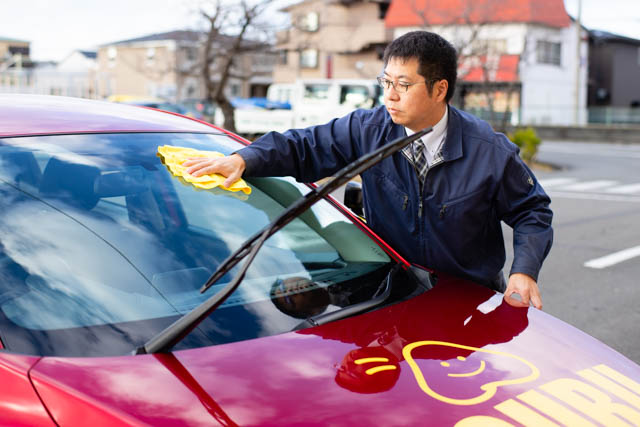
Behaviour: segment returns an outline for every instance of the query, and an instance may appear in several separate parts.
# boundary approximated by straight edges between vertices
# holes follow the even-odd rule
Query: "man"
[[[543,307],[537,283],[539,271],[552,243],[550,200],[519,156],[517,147],[501,134],[495,133],[487,123],[447,105],[455,90],[457,61],[454,47],[437,34],[416,30],[400,37],[387,46],[384,57],[385,71],[378,79],[384,90],[385,105],[371,110],[358,110],[322,125],[279,133],[271,132],[237,153],[223,159],[193,159],[183,163],[193,175],[219,173],[227,177],[224,185],[229,186],[244,174],[248,176],[290,175],[303,182],[311,182],[331,175],[359,157],[401,136],[432,126],[434,130],[420,140],[362,173],[365,216],[369,226],[409,261],[475,281],[505,293],[505,299],[513,305]],[[502,269],[506,258],[500,220],[514,228],[514,259],[506,286]],[[514,292],[520,296],[520,302],[510,297]]]

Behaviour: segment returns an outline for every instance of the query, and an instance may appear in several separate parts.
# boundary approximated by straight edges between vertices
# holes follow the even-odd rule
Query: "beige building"
[[[6,38],[0,37],[0,71],[12,67],[20,67],[30,63],[30,42],[28,41]]]
[[[205,86],[200,74],[202,49],[207,34],[193,31],[174,31],[108,44],[100,47],[98,51],[98,90],[100,97],[105,98],[116,95],[120,95],[161,98],[171,101],[179,101],[190,98],[203,98],[205,94]],[[274,58],[267,55],[251,54],[237,59],[236,66],[246,79],[233,78],[227,88],[229,97],[265,96],[267,86],[271,83],[271,75]]]
[[[188,67],[190,58],[194,64],[197,58],[196,48],[199,37],[198,33],[182,31],[169,33],[157,34],[129,40],[119,41],[99,47],[97,55],[97,69],[98,93],[101,98],[117,95],[125,95],[145,97],[160,97],[175,100],[181,91],[189,91],[188,81],[180,77],[178,63],[182,67]]]
[[[10,69],[16,69],[29,68],[34,65],[30,59],[30,42],[22,40],[0,37],[0,73]]]
[[[332,78],[369,79],[379,75],[383,67],[382,56],[384,48],[391,39],[390,33],[385,29],[384,18],[389,2],[384,0],[305,0],[282,10],[290,15],[291,27],[277,35],[276,50],[280,53],[279,61],[274,70],[274,82],[281,83],[293,82],[297,79]]]

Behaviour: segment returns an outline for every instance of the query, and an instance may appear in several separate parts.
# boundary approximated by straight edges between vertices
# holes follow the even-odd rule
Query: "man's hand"
[[[187,168],[187,172],[196,177],[207,174],[212,174],[217,173],[227,178],[223,184],[223,186],[228,188],[241,178],[246,166],[244,159],[239,154],[235,154],[225,157],[220,157],[212,158],[208,157],[190,158],[181,164]]]
[[[538,309],[542,309],[542,303],[539,289],[535,280],[531,277],[525,274],[519,273],[514,273],[509,278],[507,288],[504,294],[504,300],[509,304],[515,307],[529,307],[530,302]],[[510,296],[515,293],[520,296],[521,300],[514,299]]]

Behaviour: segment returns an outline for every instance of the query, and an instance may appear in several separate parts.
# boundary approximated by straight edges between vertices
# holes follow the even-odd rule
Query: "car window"
[[[128,353],[219,290],[232,278],[239,265],[203,295],[198,290],[228,255],[310,189],[288,178],[264,178],[246,179],[252,194],[235,193],[217,188],[204,191],[171,174],[156,151],[160,145],[176,145],[228,154],[242,147],[224,134],[114,134],[64,135],[0,139],[0,293],[0,336],[6,349],[23,353],[53,355],[107,355]],[[286,332],[308,316],[338,309],[370,298],[391,266],[387,254],[346,217],[326,201],[321,201],[267,240],[237,291],[177,347],[186,348],[237,341]]]
[[[303,97],[305,102],[325,102],[329,97],[330,84],[306,84],[304,87],[304,93]]]
[[[340,91],[340,104],[344,104],[348,106],[353,108],[357,108],[365,106],[370,106],[371,102],[371,96],[369,90],[367,86],[357,85],[342,85]]]

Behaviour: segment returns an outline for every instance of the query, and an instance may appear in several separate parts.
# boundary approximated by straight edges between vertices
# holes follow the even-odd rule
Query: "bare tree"
[[[202,59],[199,65],[199,73],[204,83],[207,101],[216,103],[224,115],[224,127],[231,131],[235,131],[234,117],[234,107],[225,92],[231,78],[246,80],[252,76],[251,67],[241,67],[239,61],[249,55],[255,55],[259,53],[267,53],[271,50],[268,41],[272,40],[275,29],[266,19],[265,13],[274,0],[259,0],[255,2],[248,0],[243,0],[239,2],[224,2],[220,0],[212,0],[201,4],[199,12],[206,24],[206,36],[202,49]]]
[[[485,97],[489,121],[501,131],[505,131],[510,113],[512,100],[519,86],[517,81],[502,81],[498,79],[500,68],[500,60],[504,49],[483,38],[488,31],[489,24],[493,22],[492,16],[500,6],[500,0],[463,0],[459,3],[463,6],[452,11],[442,7],[440,0],[410,0],[411,9],[420,20],[423,28],[427,29],[437,26],[447,27],[450,40],[456,49],[458,56],[458,78],[461,82],[466,78],[471,78],[475,80],[473,92],[481,94]],[[506,102],[506,108],[499,120],[496,111],[496,95],[498,90],[503,91]],[[465,108],[464,94],[460,93],[460,107]],[[519,68],[519,63],[515,67],[516,74]],[[518,61],[523,60],[521,55]]]

